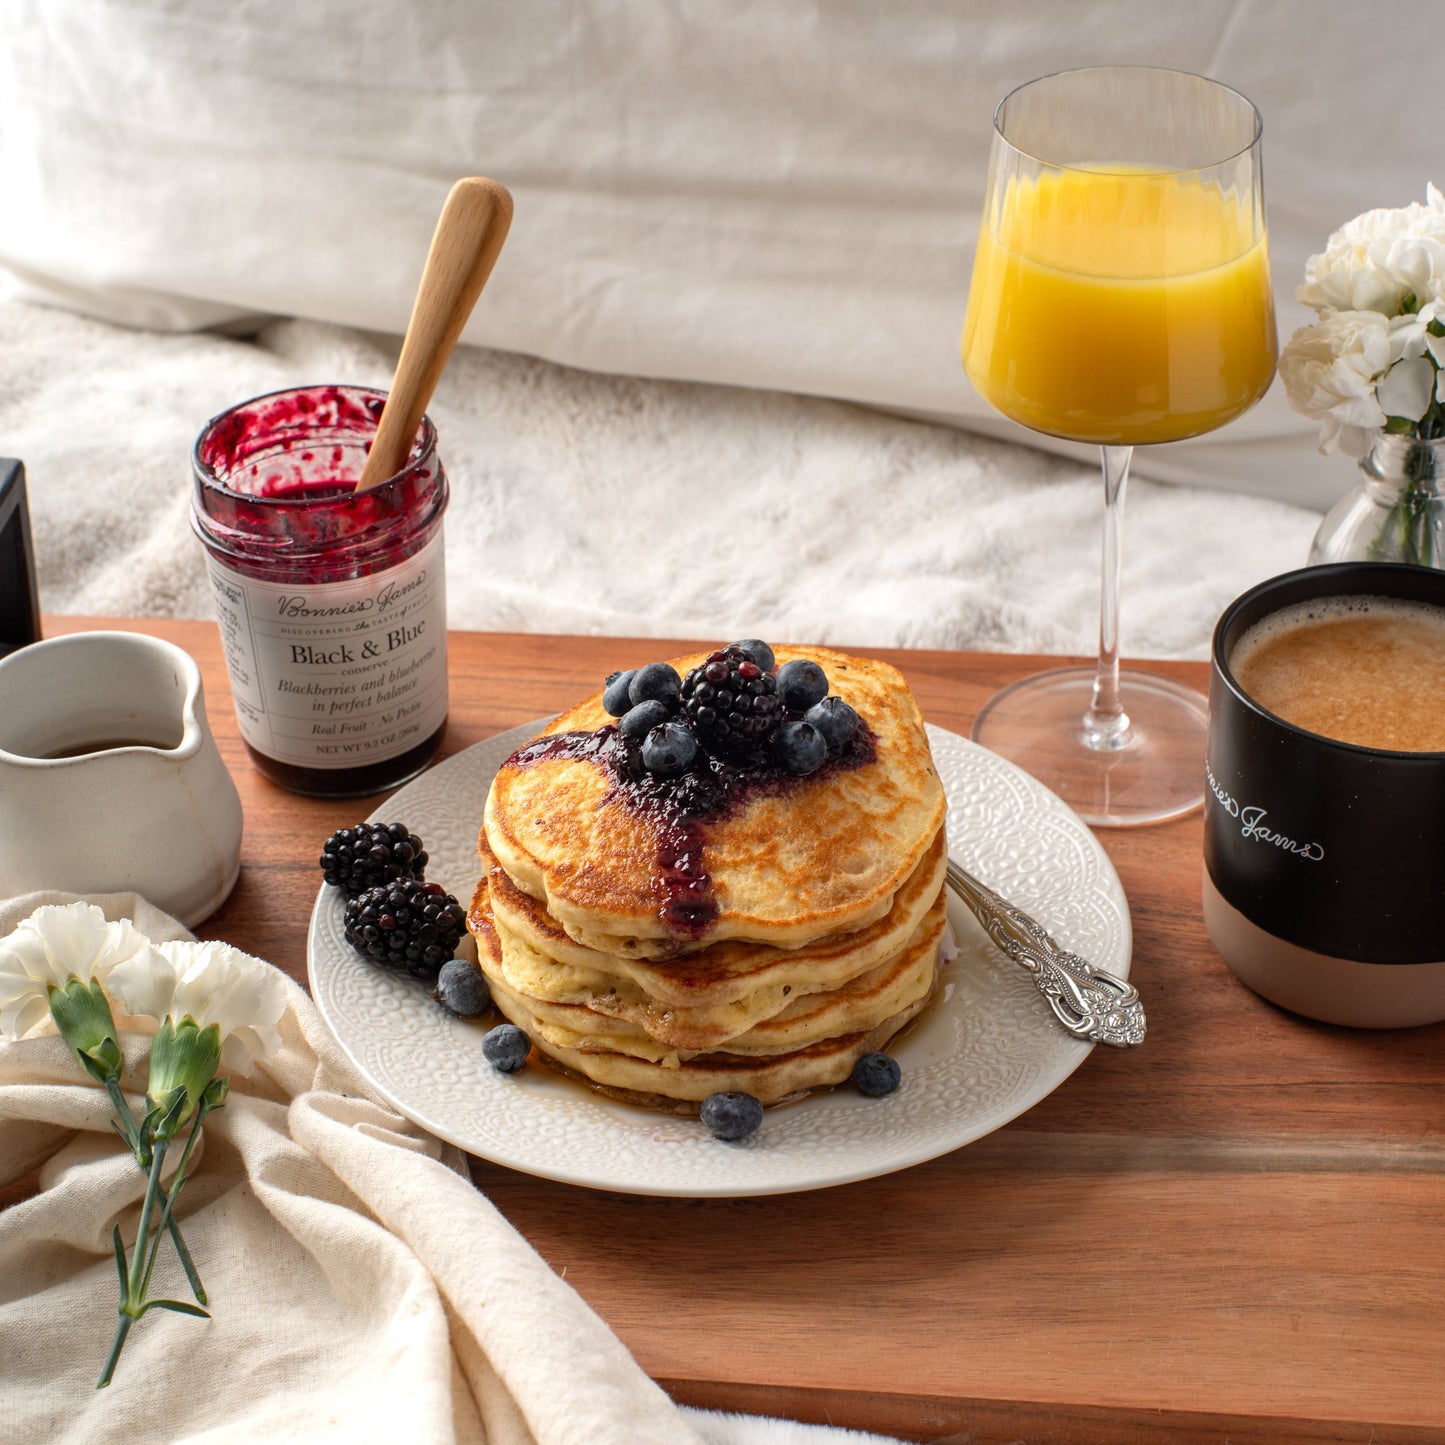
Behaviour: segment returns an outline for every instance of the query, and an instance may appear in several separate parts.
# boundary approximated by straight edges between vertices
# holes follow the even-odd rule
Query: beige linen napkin
[[[110,1228],[118,1217],[127,1247],[133,1239],[145,1179],[109,1128],[110,1102],[55,1034],[0,1043],[0,1188],[38,1171],[38,1193],[0,1212],[0,1438],[17,1441],[200,1442],[343,1438],[350,1442],[487,1442],[491,1445],[701,1444],[705,1435],[647,1378],[618,1339],[465,1177],[463,1157],[374,1100],[302,989],[290,983],[280,1051],[249,1078],[233,1075],[229,1102],[205,1122],[204,1149],[178,1211],[215,1311],[209,1322],[153,1309],[131,1332],[111,1387],[94,1389],[115,1327],[117,1286]],[[131,894],[95,898],[111,918],[130,916],[152,940],[188,937],[175,921]],[[151,1295],[190,1298],[169,1245],[157,1264]],[[35,894],[0,905],[0,937],[41,904],[68,898]],[[127,1095],[144,1093],[135,1066],[146,1056],[148,1038],[126,1031]]]

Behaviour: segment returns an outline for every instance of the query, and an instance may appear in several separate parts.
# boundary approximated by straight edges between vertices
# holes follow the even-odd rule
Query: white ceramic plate
[[[344,941],[341,891],[322,886],[313,913],[307,946],[312,994],[343,1048],[383,1096],[414,1122],[475,1155],[532,1174],[590,1187],[658,1196],[746,1196],[814,1189],[884,1174],[947,1153],[1000,1127],[1045,1097],[1079,1067],[1093,1046],[1065,1033],[1023,969],[998,953],[956,898],[949,911],[960,954],[945,967],[941,997],[892,1049],[904,1070],[901,1088],[885,1099],[867,1099],[846,1085],[768,1112],[760,1131],[742,1144],[720,1144],[695,1120],[663,1116],[610,1101],[533,1063],[511,1076],[496,1073],[482,1058],[480,1037],[494,1021],[461,1021],[431,1000],[426,985],[371,965]],[[1033,914],[1059,942],[1124,978],[1129,972],[1132,940],[1128,907],[1114,868],[1091,832],[1061,800],[1011,763],[955,734],[930,726],[929,737],[948,801],[949,850],[962,865]],[[504,758],[545,725],[540,723],[494,736],[439,764],[396,792],[371,818],[406,823],[422,837],[431,856],[426,875],[468,904],[478,875],[475,842],[491,777]]]

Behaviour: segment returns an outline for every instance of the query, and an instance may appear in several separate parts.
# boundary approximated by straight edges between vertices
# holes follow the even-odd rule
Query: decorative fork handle
[[[947,863],[947,881],[980,922],[988,936],[1009,958],[1026,968],[1063,1026],[1076,1036],[1122,1048],[1140,1044],[1145,1036],[1146,1020],[1139,994],[1132,985],[1074,953],[1060,949],[1045,930],[1024,911],[1001,897],[949,859]]]

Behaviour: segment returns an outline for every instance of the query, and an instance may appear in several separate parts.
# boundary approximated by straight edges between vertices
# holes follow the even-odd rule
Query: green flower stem
[[[141,1130],[121,1090],[118,1079],[109,1077],[105,1083],[118,1119],[118,1129],[142,1169],[146,1169],[152,1164],[152,1148],[149,1140]],[[178,1221],[172,1216],[171,1207],[178,1185],[174,1180],[171,1192],[167,1199],[163,1226],[169,1233],[195,1299],[201,1304],[207,1303],[207,1296],[188,1247],[182,1235]],[[181,1166],[189,1156],[190,1146],[189,1142]]]
[[[161,1138],[156,1141],[138,1228],[136,1245],[128,1272],[125,1265],[123,1248],[117,1226],[115,1241],[122,1284],[117,1332],[97,1387],[102,1388],[109,1384],[131,1325],[144,1314],[143,1282],[150,1224],[157,1196],[164,1193],[160,1179],[168,1142]]]
[[[186,1101],[185,1089],[175,1089],[155,1127],[154,1148],[138,1228],[135,1248],[128,1265],[118,1224],[112,1229],[120,1287],[117,1331],[96,1388],[103,1388],[110,1383],[130,1327],[153,1306],[209,1319],[206,1309],[177,1300],[145,1298],[162,1228],[157,1228],[155,1241],[151,1241],[151,1223],[158,1200],[164,1200],[163,1215],[169,1210],[169,1196],[161,1183],[161,1176],[167,1151]],[[153,1105],[147,1120],[159,1112],[160,1105]]]
[[[166,1195],[160,1181],[163,1162],[168,1149],[168,1141],[162,1136],[155,1141],[154,1154],[137,1231],[137,1242],[130,1267],[128,1297],[124,1307],[127,1313],[139,1310],[144,1298],[144,1288],[149,1274],[145,1264],[147,1254],[146,1243],[157,1198]]]
[[[101,1375],[97,1383],[96,1389],[105,1388],[111,1381],[129,1330],[134,1321],[132,1317],[122,1311],[115,1336]]]
[[[151,1161],[149,1146],[140,1131],[133,1113],[122,1092],[118,1078],[113,1077],[105,1080],[105,1086],[112,1102],[116,1117],[118,1129],[142,1169],[148,1169]]]
[[[148,1290],[151,1275],[159,1249],[161,1234],[166,1228],[171,1230],[196,1299],[201,1304],[209,1303],[188,1255],[180,1241],[173,1214],[175,1204],[188,1178],[187,1169],[193,1148],[199,1137],[208,1106],[204,1097],[197,1109],[192,1127],[185,1143],[179,1164],[164,1202],[161,1221],[156,1231],[144,1277],[143,1290]]]

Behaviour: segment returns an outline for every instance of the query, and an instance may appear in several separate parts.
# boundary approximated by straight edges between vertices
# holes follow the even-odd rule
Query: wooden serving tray
[[[1267,1436],[1272,1441],[1445,1442],[1445,1027],[1362,1033],[1299,1020],[1260,1000],[1232,977],[1210,945],[1200,915],[1201,823],[1199,815],[1164,825],[1099,833],[1131,901],[1135,980],[1144,995],[1151,1032],[1139,1051],[1096,1050],[1061,1088],[1007,1128],[941,1159],[886,1177],[811,1193],[733,1200],[672,1200],[608,1194],[532,1178],[476,1160],[475,1181],[628,1344],[644,1367],[681,1402],[880,1430],[916,1441],[1151,1442]],[[318,885],[318,848],[333,829],[365,817],[381,799],[330,802],[293,796],[259,778],[237,740],[216,629],[212,623],[47,617],[47,633],[121,625],[171,638],[201,662],[214,731],[241,792],[246,821],[241,880],[227,904],[199,930],[269,959],[304,983],[306,926]],[[451,718],[443,755],[574,702],[612,670],[691,650],[698,643],[452,633]],[[902,668],[930,721],[965,735],[976,709],[997,689],[1060,659],[861,648]],[[1204,687],[1203,664],[1148,663],[1150,669]]]

